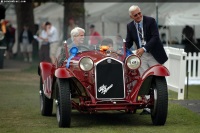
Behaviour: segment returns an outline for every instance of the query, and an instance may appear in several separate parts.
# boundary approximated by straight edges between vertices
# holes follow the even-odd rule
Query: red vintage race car
[[[99,111],[120,110],[130,113],[135,113],[137,109],[149,108],[151,112],[151,117],[153,125],[164,125],[166,121],[168,109],[168,91],[165,76],[169,76],[169,72],[166,67],[159,65],[154,66],[145,71],[141,76],[138,69],[141,64],[140,58],[125,48],[124,42],[119,43],[115,41],[115,37],[102,37],[105,38],[111,38],[114,42],[112,46],[99,44],[100,45],[90,45],[88,39],[85,38],[84,43],[78,46],[74,46],[70,47],[70,45],[64,43],[64,57],[60,56],[55,63],[40,62],[38,69],[38,73],[40,77],[40,96],[41,114],[44,116],[48,116],[52,115],[53,101],[54,99],[56,106],[56,114],[59,127],[70,127],[72,109],[75,109],[81,112],[95,113]]]

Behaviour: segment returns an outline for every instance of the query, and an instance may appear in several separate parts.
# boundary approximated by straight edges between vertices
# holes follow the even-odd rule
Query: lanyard
[[[134,24],[137,25],[136,27],[138,34],[139,37],[141,42],[141,45],[145,45],[146,43],[146,41],[144,39],[144,34],[143,27],[141,27],[140,26],[141,30],[140,32],[139,29],[139,24]],[[143,38],[140,38],[140,34],[141,36]]]
[[[142,38],[141,42],[144,38],[144,36],[143,27],[140,27],[141,28],[141,32],[138,30],[139,28],[139,24],[137,24],[137,28],[136,28],[139,36],[139,33],[142,37]]]

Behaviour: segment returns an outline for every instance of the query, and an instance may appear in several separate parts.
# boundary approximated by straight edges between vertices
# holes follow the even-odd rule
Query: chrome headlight
[[[84,57],[80,60],[79,65],[80,69],[84,71],[89,71],[93,68],[94,64],[93,60],[91,58],[87,57]]]
[[[132,70],[137,69],[140,67],[141,63],[141,62],[140,58],[135,55],[130,55],[132,56],[128,56],[126,60],[126,64],[128,68]]]

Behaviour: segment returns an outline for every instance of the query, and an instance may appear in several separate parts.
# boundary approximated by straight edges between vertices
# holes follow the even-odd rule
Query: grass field
[[[100,112],[96,114],[82,114],[73,110],[71,128],[58,128],[57,122],[54,109],[53,116],[49,117],[41,116],[39,108],[39,77],[36,70],[36,65],[28,69],[21,72],[0,72],[0,133],[63,133],[132,133],[136,132],[147,133],[170,133],[168,132],[177,133],[195,133],[199,132],[200,119],[200,115],[193,112],[177,104],[173,104],[169,102],[168,118],[165,126],[152,126],[150,115],[138,115],[142,110],[138,110],[136,114],[127,114],[123,112],[116,111],[110,112]],[[199,86],[189,86],[189,99],[199,99],[198,95],[200,94]],[[174,92],[169,92],[169,99],[175,99],[176,95]]]

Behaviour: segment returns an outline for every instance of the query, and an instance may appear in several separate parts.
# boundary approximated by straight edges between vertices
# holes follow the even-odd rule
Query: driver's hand
[[[140,57],[141,57],[144,52],[145,52],[143,48],[140,48],[136,50],[136,55]]]

